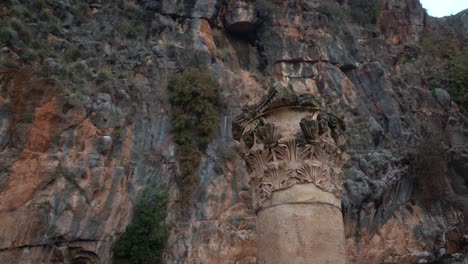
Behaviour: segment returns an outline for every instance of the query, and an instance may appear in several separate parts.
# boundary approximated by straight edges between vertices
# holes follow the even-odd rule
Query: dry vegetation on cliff
[[[447,242],[451,230],[468,230],[455,211],[443,207],[437,215],[427,211],[419,202],[441,199],[456,184],[459,190],[454,196],[468,194],[466,179],[468,170],[467,125],[457,108],[468,113],[468,57],[454,34],[451,19],[429,18],[417,0],[246,0],[256,9],[248,21],[241,20],[245,5],[236,5],[235,16],[251,30],[247,37],[230,32],[226,16],[229,0],[85,0],[0,0],[0,222],[8,223],[0,227],[0,261],[50,259],[82,257],[81,250],[100,263],[111,263],[113,253],[121,263],[149,263],[160,261],[164,245],[166,263],[255,263],[257,227],[249,184],[249,176],[234,149],[239,145],[232,140],[231,121],[243,106],[255,103],[275,84],[280,83],[289,91],[311,93],[345,111],[350,160],[345,169],[342,205],[350,263],[413,263],[436,260],[458,250],[464,234]],[[170,195],[139,198],[148,178],[159,183],[154,191],[161,191],[163,185],[169,185]],[[440,140],[432,140],[430,134],[444,133],[448,149],[441,149]],[[165,213],[175,224],[169,239]],[[112,244],[119,234],[123,235],[112,251]],[[461,23],[461,17],[452,16],[454,23]],[[224,101],[230,105],[222,112]],[[185,212],[179,215],[181,202]],[[199,63],[201,68],[189,68]],[[133,222],[127,222],[134,212]]]
[[[9,0],[0,3],[0,44],[12,49],[16,55],[11,56],[3,51],[0,60],[0,65],[9,68],[18,68],[30,64],[35,73],[39,76],[53,80],[68,88],[63,93],[74,93],[88,95],[93,95],[99,92],[116,93],[110,79],[120,79],[124,76],[131,86],[135,87],[139,85],[134,79],[133,69],[126,65],[122,65],[126,61],[110,56],[104,59],[109,53],[98,51],[101,47],[95,47],[94,38],[99,38],[103,42],[113,39],[118,41],[129,42],[144,38],[145,29],[141,19],[142,11],[140,6],[130,1],[124,0],[115,1],[111,9],[105,10],[106,15],[113,15],[125,17],[116,23],[109,24],[100,28],[102,34],[94,36],[82,34],[87,31],[96,29],[86,29],[91,25],[85,24],[90,20],[95,19],[96,11],[102,4],[76,0],[67,2],[54,0]],[[106,78],[102,79],[102,71],[106,72]],[[104,15],[99,11],[99,15]]]
[[[424,52],[437,58],[442,66],[442,70],[435,72],[430,78],[429,89],[433,90],[435,88],[443,87],[449,92],[453,99],[458,105],[460,111],[466,114],[468,113],[468,50],[459,43],[455,41],[450,36],[431,31],[426,31],[421,39],[420,44]]]
[[[370,27],[374,28],[377,23],[378,15],[382,11],[383,7],[382,1],[376,0],[357,0],[353,1],[349,1],[348,5],[341,5],[337,3],[331,2],[323,2],[318,6],[318,11],[324,14],[328,17],[329,21],[328,25],[332,33],[335,35],[339,34],[345,24],[352,22],[357,23],[368,28]]]
[[[220,100],[219,85],[206,69],[192,68],[187,70],[181,75],[174,79],[169,85],[169,97],[172,109],[171,122],[173,129],[175,142],[178,146],[178,152],[180,167],[180,173],[182,177],[180,184],[182,193],[180,198],[183,204],[187,203],[198,182],[197,170],[202,158],[204,152],[207,146],[213,138],[215,134],[218,122],[218,114],[222,105]]]
[[[466,52],[454,58],[451,64],[448,72],[448,76],[447,87],[450,94],[452,95],[453,99],[458,105],[463,113],[468,114],[468,51],[464,51]]]

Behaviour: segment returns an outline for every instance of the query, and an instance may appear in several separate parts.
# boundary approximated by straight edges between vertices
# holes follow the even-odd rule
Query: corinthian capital
[[[250,173],[253,198],[253,204],[256,209],[275,204],[272,198],[275,192],[289,189],[297,185],[308,186],[330,194],[339,199],[342,191],[342,167],[348,158],[344,152],[345,148],[343,117],[339,115],[332,109],[322,105],[320,98],[309,94],[295,94],[284,88],[273,88],[258,104],[245,107],[234,123],[234,133],[236,140],[240,141],[249,173]],[[305,188],[297,187],[303,192]]]

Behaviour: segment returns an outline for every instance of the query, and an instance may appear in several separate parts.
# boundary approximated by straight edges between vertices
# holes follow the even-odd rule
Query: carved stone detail
[[[235,128],[234,135],[240,141],[246,153],[245,158],[251,178],[254,208],[260,209],[275,191],[284,190],[296,184],[312,183],[323,191],[331,193],[340,198],[342,187],[342,167],[348,158],[344,151],[344,140],[339,140],[344,128],[341,118],[321,107],[320,100],[315,96],[308,94],[296,95],[283,87],[275,87],[257,105],[244,107],[243,112],[234,123]]]
[[[283,142],[279,142],[275,148],[258,149],[249,153],[246,158],[247,164],[251,171],[251,177],[254,188],[254,206],[258,208],[262,206],[266,199],[270,198],[274,191],[282,190],[290,187],[295,184],[308,183],[313,183],[322,190],[333,193],[338,197],[341,195],[342,188],[341,167],[346,160],[346,155],[334,146],[327,143],[305,144],[300,144],[294,139]]]

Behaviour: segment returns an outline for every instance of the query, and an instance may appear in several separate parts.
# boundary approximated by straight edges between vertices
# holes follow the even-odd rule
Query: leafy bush
[[[16,18],[11,18],[9,22],[9,24],[13,30],[17,33],[19,38],[26,44],[28,44],[30,43],[32,38],[32,34],[29,28],[26,27],[22,21]]]
[[[208,71],[197,68],[192,68],[185,71],[182,75],[170,82],[169,87],[169,94],[172,112],[171,124],[174,132],[175,142],[178,146],[179,162],[182,179],[181,187],[183,193],[181,198],[182,202],[186,202],[192,193],[194,188],[198,183],[198,179],[195,173],[201,161],[201,157],[207,146],[215,134],[218,120],[218,112],[221,105],[219,97],[219,84],[213,79]]]
[[[348,6],[342,6],[336,3],[326,2],[321,4],[317,9],[317,11],[324,14],[328,17],[329,21],[328,26],[330,28],[331,32],[335,34],[339,33],[340,27],[345,24],[348,19],[350,18],[354,21],[364,26],[371,25],[375,25],[377,22],[377,17],[379,13],[383,8],[382,1],[378,0],[352,0],[354,1],[349,1]]]
[[[362,25],[368,25],[377,23],[377,19],[379,12],[383,9],[382,1],[378,0],[353,0],[349,2],[349,13],[352,19],[356,22]]]
[[[97,74],[96,77],[96,81],[99,85],[99,83],[103,83],[108,81],[112,79],[112,72],[106,69],[100,69]]]
[[[91,9],[87,3],[83,2],[80,3],[71,7],[71,12],[72,12],[76,19],[77,24],[81,24],[83,22],[88,18],[91,13]]]
[[[451,60],[447,62],[447,67],[442,71],[434,73],[429,80],[428,88],[431,92],[435,93],[435,88],[442,87],[446,89],[451,96],[452,100],[457,103],[461,112],[468,115],[468,53],[466,50],[464,53],[460,53],[456,56],[450,55]]]
[[[449,59],[457,55],[458,51],[454,41],[449,37],[443,34],[439,34],[439,33],[426,30],[423,34],[422,39],[421,37],[420,43],[423,49],[428,53],[437,57]]]
[[[329,21],[328,26],[333,34],[338,34],[340,30],[340,26],[346,23],[347,15],[346,9],[345,9],[339,5],[334,3],[323,3],[318,7],[317,11],[318,11],[327,16]]]
[[[170,225],[164,223],[166,216],[166,205],[168,198],[168,193],[150,195],[144,194],[139,204],[137,205],[135,214],[131,223],[127,226],[126,230],[114,245],[113,248],[115,259],[114,263],[150,264],[157,263],[162,263],[162,254],[170,234]]]
[[[131,1],[123,0],[122,0],[117,4],[125,11],[125,15],[127,15],[129,19],[130,18],[134,18],[139,16],[140,14],[141,16],[142,11],[141,7],[137,4]]]
[[[137,21],[126,20],[122,20],[121,24],[119,26],[119,31],[123,33],[129,38],[137,38],[140,34],[141,36],[145,32],[145,28],[144,24],[140,21],[136,20]]]
[[[448,79],[447,88],[452,98],[458,105],[460,109],[463,113],[468,114],[468,52],[465,52],[463,55],[459,56],[453,60],[452,64],[449,69],[448,75]]]
[[[11,59],[4,59],[0,60],[0,66],[12,69],[15,69],[19,67],[19,66],[16,61],[15,61]]]
[[[70,62],[76,62],[81,56],[82,50],[77,46],[73,44],[69,45],[68,46],[64,52],[64,57],[65,61]]]

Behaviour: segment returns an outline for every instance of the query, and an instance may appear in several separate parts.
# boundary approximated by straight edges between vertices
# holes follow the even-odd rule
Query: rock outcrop
[[[466,40],[466,11],[452,17],[440,19],[429,17],[417,0],[383,0],[366,26],[358,18],[343,11],[350,1],[301,0],[269,1],[180,0],[176,1],[87,1],[69,0],[34,4],[17,1],[0,4],[6,28],[1,31],[0,62],[0,263],[111,263],[112,245],[125,230],[144,189],[170,192],[167,222],[174,226],[164,254],[164,263],[253,263],[286,252],[277,250],[285,246],[270,229],[293,236],[289,230],[315,232],[318,225],[338,233],[319,236],[327,249],[338,245],[340,250],[319,252],[323,258],[346,255],[349,263],[413,263],[462,261],[465,253],[468,210],[468,121],[443,85],[432,91],[432,80],[444,80],[451,57],[433,53],[430,36],[442,37],[455,50],[461,51]],[[226,107],[219,115],[219,131],[205,152],[197,172],[199,179],[188,206],[181,205],[177,148],[172,139],[167,82],[189,67],[206,67],[219,82]],[[299,149],[307,149],[309,135],[329,140],[339,147],[346,140],[349,159],[343,167],[343,191],[340,182],[326,185],[302,178],[301,184],[282,182],[290,188],[264,186],[252,180],[253,166],[245,163],[241,153],[268,149],[268,144],[278,144],[274,148],[287,149],[287,139],[277,136],[275,128],[284,136],[303,138]],[[257,119],[269,136],[238,139],[236,118],[240,113],[250,114],[248,106],[256,105],[264,110],[272,87],[284,87],[277,96],[299,107],[317,106],[327,111],[314,117],[315,110],[291,111],[277,117],[273,115]],[[418,151],[430,138],[437,138],[436,150],[444,154],[429,162]],[[304,199],[332,204],[329,211],[312,203],[290,206],[298,193],[304,193]],[[343,117],[343,140],[334,136],[331,113]],[[272,253],[257,235],[267,233],[276,244]],[[296,163],[295,178],[300,178],[298,171],[316,159]],[[282,204],[273,210],[257,210],[278,202]],[[315,246],[314,241],[306,240],[300,245]],[[283,220],[295,225],[278,226]],[[421,175],[418,166],[430,172]],[[290,220],[300,212],[300,219]],[[310,216],[319,212],[323,217]]]
[[[241,34],[247,34],[255,32],[256,22],[256,16],[253,2],[241,0],[234,0],[228,2],[225,18],[226,28],[230,31],[234,33]]]

